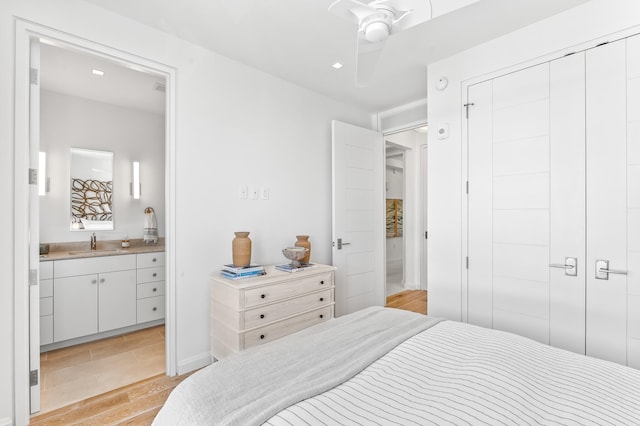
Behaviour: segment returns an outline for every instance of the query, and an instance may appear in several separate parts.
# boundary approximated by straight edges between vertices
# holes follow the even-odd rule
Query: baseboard
[[[13,424],[13,423],[12,419],[8,418],[2,418],[4,419],[0,419],[0,426],[12,426]]]
[[[207,352],[179,361],[178,364],[178,375],[180,375],[202,368],[211,364],[212,360],[211,354]]]

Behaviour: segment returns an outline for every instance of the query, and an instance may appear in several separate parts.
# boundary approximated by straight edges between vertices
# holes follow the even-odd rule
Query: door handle
[[[609,269],[609,260],[596,260],[596,264],[595,279],[609,280],[609,274],[628,275],[627,271],[613,269]]]
[[[549,264],[549,267],[556,268],[561,268],[565,270],[565,275],[570,276],[577,276],[577,258],[571,257],[565,257],[565,263],[563,264]]]
[[[342,241],[342,238],[338,238],[337,241],[337,249],[340,250],[341,250],[343,246],[348,245],[352,244],[351,243],[347,243]]]

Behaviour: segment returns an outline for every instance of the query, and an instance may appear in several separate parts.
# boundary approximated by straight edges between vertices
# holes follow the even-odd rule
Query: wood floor
[[[31,425],[144,425],[150,425],[155,416],[160,409],[175,386],[192,373],[174,377],[168,377],[163,374],[87,399],[75,403],[31,418]],[[386,306],[426,314],[427,310],[427,292],[418,290],[407,290],[388,297]]]
[[[427,291],[421,290],[406,290],[392,295],[391,295],[386,298],[386,307],[402,309],[424,314],[427,314]]]

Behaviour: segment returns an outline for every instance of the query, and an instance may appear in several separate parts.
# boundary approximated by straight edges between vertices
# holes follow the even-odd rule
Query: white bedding
[[[512,334],[444,320],[408,338],[381,357],[372,359],[367,368],[340,384],[335,384],[313,396],[306,395],[304,400],[291,401],[292,390],[301,385],[305,392],[307,377],[298,381],[292,374],[273,387],[280,392],[268,392],[289,403],[276,402],[281,408],[258,422],[250,409],[253,403],[250,395],[255,383],[253,379],[233,384],[233,389],[220,386],[215,365],[195,374],[177,387],[156,419],[156,424],[258,424],[264,422],[268,425],[389,425],[393,424],[518,425],[640,425],[640,371],[616,364],[587,357],[544,345]],[[236,360],[264,357],[263,371],[271,370],[270,353],[298,362],[303,351],[291,343],[312,335],[314,330],[274,342],[252,352],[229,358]],[[317,326],[325,338],[333,326],[339,338],[350,317],[370,321],[368,313],[344,317]],[[214,420],[222,407],[227,410],[227,404],[237,411],[248,411],[230,421]],[[231,366],[239,381],[243,378],[242,363],[223,363],[219,367]],[[332,357],[339,359],[339,351],[336,345],[331,348]],[[280,358],[278,366],[287,365],[289,361]],[[397,310],[381,309],[382,313],[393,314]],[[327,376],[341,368],[326,369]],[[403,317],[390,314],[390,319]]]
[[[516,335],[446,320],[409,339],[347,382],[322,394],[294,405],[274,416],[266,424],[275,426],[286,425],[421,424],[448,425],[640,425],[640,371],[543,345]]]

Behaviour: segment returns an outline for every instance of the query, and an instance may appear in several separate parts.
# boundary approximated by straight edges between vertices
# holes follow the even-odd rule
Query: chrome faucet
[[[92,250],[96,250],[97,244],[96,235],[94,232],[91,236],[90,245],[90,249]]]

